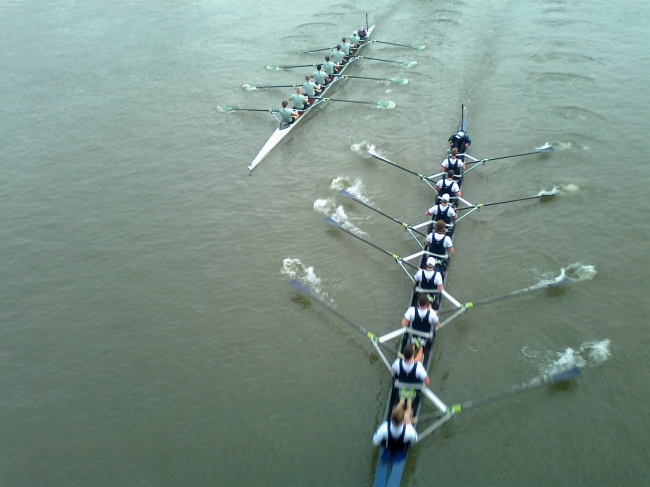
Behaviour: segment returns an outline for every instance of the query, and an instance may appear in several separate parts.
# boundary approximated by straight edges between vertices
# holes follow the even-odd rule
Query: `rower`
[[[421,288],[424,290],[430,290],[432,291],[436,289],[442,292],[443,288],[443,281],[442,274],[438,271],[436,271],[436,259],[433,257],[428,257],[426,263],[426,269],[419,269],[415,274],[413,278],[416,284],[419,283]],[[431,297],[429,297],[429,301],[432,301]]]
[[[355,54],[359,46],[360,40],[361,40],[357,32],[358,31],[354,31],[351,37],[350,36],[351,52],[353,54]]]
[[[450,196],[456,197],[461,196],[460,188],[457,183],[454,179],[454,170],[450,169],[447,174],[445,179],[441,179],[435,184],[434,188],[438,193],[439,198],[446,194]]]
[[[366,39],[367,35],[367,32],[364,26],[361,26],[359,30],[357,31],[358,35],[362,41]]]
[[[351,46],[347,39],[348,38],[343,37],[342,40],[341,49],[344,53],[346,57],[347,58],[350,54],[350,48]]]
[[[334,75],[334,71],[336,67],[335,63],[331,61],[331,57],[327,54],[325,57],[325,63],[323,63],[323,69],[327,75],[327,82],[331,81],[331,80]]]
[[[425,211],[425,216],[431,216],[433,220],[442,220],[448,225],[452,223],[452,219],[455,220],[459,217],[454,209],[449,203],[449,194],[443,194],[440,198],[440,202],[432,207]]]
[[[446,258],[447,251],[453,255],[454,251],[453,243],[450,237],[446,235],[446,223],[442,220],[438,220],[436,223],[435,230],[426,237],[424,245],[430,253],[440,257]]]
[[[448,157],[441,163],[440,170],[442,172],[446,172],[451,169],[454,170],[455,175],[461,175],[465,169],[464,161],[457,157],[458,151],[457,147],[453,147]]]
[[[313,72],[311,76],[319,86],[323,86],[327,84],[327,76],[326,72],[322,70],[322,64],[318,64],[315,71]]]
[[[345,54],[341,49],[341,45],[337,45],[335,50],[333,50],[332,55],[333,62],[337,65],[337,67],[336,71],[339,71],[342,63],[345,56]]]
[[[288,104],[287,100],[282,102],[282,107],[279,111],[283,121],[288,124],[292,124],[299,116],[298,111],[288,108]]]
[[[405,411],[402,400],[392,411],[391,416],[391,420],[383,422],[378,428],[373,437],[373,444],[376,446],[383,445],[385,449],[392,453],[404,452],[413,444],[417,441],[417,433],[411,422],[412,406],[412,402],[410,399],[407,403],[407,407]]]
[[[309,97],[315,97],[317,92],[320,93],[320,89],[311,79],[310,75],[306,75],[305,78],[305,83],[303,83],[302,87],[306,96]]]
[[[296,87],[296,93],[291,95],[291,100],[293,104],[294,109],[301,110],[305,110],[305,105],[309,104],[308,98],[301,94],[301,87]]]
[[[417,335],[412,335],[411,341],[417,349],[414,360],[421,363],[424,353],[424,344],[435,337],[435,331],[440,323],[436,313],[431,307],[427,294],[420,294],[417,303],[417,309],[413,306],[409,307],[402,318],[401,325],[426,334],[430,334],[428,338]]]
[[[462,130],[451,136],[448,141],[451,148],[455,147],[463,155],[471,144],[471,140],[468,135]],[[464,160],[464,155],[460,158]]]

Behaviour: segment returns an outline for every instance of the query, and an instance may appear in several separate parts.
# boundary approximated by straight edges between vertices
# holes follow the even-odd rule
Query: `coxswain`
[[[448,251],[452,255],[454,251],[453,243],[450,237],[446,235],[446,223],[442,220],[437,220],[434,232],[431,233],[426,237],[424,246],[429,252],[438,256],[445,256]]]
[[[291,95],[291,100],[293,104],[293,108],[297,110],[304,110],[306,105],[310,102],[308,100],[301,92],[301,87],[296,87],[296,93]]]
[[[440,202],[432,207],[425,211],[425,215],[433,217],[432,219],[437,221],[442,220],[448,225],[452,223],[452,219],[455,221],[458,217],[457,213],[451,205],[449,205],[449,194],[443,194],[440,198]]]
[[[335,63],[331,61],[331,57],[327,54],[325,57],[325,63],[323,63],[323,69],[327,75],[327,81],[329,82],[331,81],[335,71],[336,65]]]
[[[309,97],[315,97],[318,92],[319,94],[321,90],[317,86],[311,79],[310,75],[306,75],[305,78],[305,83],[303,83],[302,87],[306,96]]]
[[[447,194],[454,197],[461,196],[461,192],[459,187],[457,183],[454,179],[454,174],[455,174],[453,170],[449,170],[447,174],[445,179],[441,179],[435,184],[434,188],[438,193],[438,197],[441,198],[445,194]]]
[[[288,124],[292,124],[299,116],[298,111],[288,108],[288,101],[282,101],[282,107],[279,111],[283,121]]]
[[[318,64],[315,71],[313,72],[311,76],[317,84],[319,87],[323,86],[327,84],[327,76],[326,72],[322,69],[322,64]]]
[[[449,156],[441,163],[440,170],[442,172],[446,172],[451,169],[454,170],[454,175],[462,175],[465,169],[465,165],[464,161],[457,157],[458,151],[457,147],[453,147],[450,152]]]
[[[332,58],[333,62],[337,65],[336,71],[338,72],[340,70],[345,54],[341,49],[341,45],[337,45],[335,50],[333,50],[332,54]]]
[[[383,445],[388,452],[393,454],[397,453],[404,452],[417,441],[417,432],[411,423],[412,405],[412,401],[408,400],[406,410],[404,409],[402,400],[392,411],[390,421],[383,422],[378,428],[373,437],[373,444],[376,446]]]
[[[419,284],[423,290],[436,290],[443,291],[443,281],[442,274],[436,270],[436,259],[431,256],[427,258],[426,265],[426,269],[419,269],[415,274],[413,278],[416,284]]]
[[[471,145],[471,140],[467,134],[462,131],[458,131],[457,133],[451,136],[448,141],[451,149],[455,147],[461,154],[464,154],[469,146]],[[460,157],[463,159],[465,157]]]
[[[413,306],[409,307],[402,318],[401,325],[404,327],[409,327],[414,330],[429,334],[432,333],[430,340],[435,337],[435,331],[439,326],[439,320],[437,314],[432,308],[429,300],[427,294],[420,294],[417,303],[417,309]],[[417,349],[414,361],[421,362],[423,357],[424,351],[423,345],[426,343],[427,339],[419,335],[412,335],[412,342]]]
[[[359,30],[357,31],[358,35],[362,41],[366,39],[367,35],[367,32],[364,26],[361,26]]]

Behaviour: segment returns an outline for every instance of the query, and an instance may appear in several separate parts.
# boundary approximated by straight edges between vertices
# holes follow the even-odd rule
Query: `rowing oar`
[[[518,154],[493,158],[484,158],[480,160],[476,161],[468,161],[467,164],[476,164],[491,161],[499,160],[517,157],[536,154],[540,153],[544,153],[553,152],[554,148],[548,144],[539,148],[532,152]]]
[[[325,218],[325,222],[349,234],[373,247],[378,250],[392,257],[399,265],[405,264],[409,266],[414,269],[418,270],[419,268],[408,262],[403,260],[400,256],[391,252],[381,248],[357,235],[350,231],[344,228],[343,225],[329,217]]]
[[[373,345],[388,368],[391,370],[391,366],[381,352],[378,347],[382,347],[384,349],[401,358],[403,357],[400,353],[389,346],[379,341],[377,336],[350,320],[334,308],[316,296],[305,286],[297,280],[294,279],[288,284],[296,290],[315,302],[345,323],[366,337],[370,339],[372,345]]]
[[[268,70],[278,70],[294,68],[309,67],[314,67],[317,65],[313,64],[308,64],[310,65],[278,65],[280,66],[272,65],[267,65],[265,68]]]
[[[326,47],[328,48],[323,48],[305,51],[299,51],[298,54],[306,54],[331,50],[335,49],[335,47]]]
[[[291,88],[291,87],[295,88],[301,85],[296,84],[292,85],[274,85],[262,86],[258,86],[247,84],[243,84],[242,86],[245,90],[250,91],[262,89],[279,88]]]
[[[375,40],[371,40],[372,43],[377,43],[391,45],[409,48],[411,48],[415,50],[422,50],[426,49],[427,45],[409,45],[394,43],[383,41]]]
[[[234,108],[227,106],[217,106],[216,110],[219,112],[224,113],[229,113],[235,111],[259,112],[278,112],[278,110],[274,109],[254,109],[238,108]]]
[[[417,176],[423,181],[429,185],[435,191],[436,191],[433,187],[429,181],[433,178],[444,174],[446,173],[441,173],[430,176],[427,176],[416,172],[401,166],[389,160],[382,157],[375,153],[368,150],[364,150],[364,154],[368,155],[382,161],[387,163],[404,171]]]
[[[391,101],[387,101],[369,102],[349,100],[339,99],[326,98],[314,97],[313,99],[325,101],[344,102],[362,104],[373,105],[380,109],[394,109],[396,106],[395,102]]]
[[[497,205],[527,200],[543,198],[551,197],[559,193],[559,190],[555,190],[538,195],[529,197],[510,200],[492,203],[482,204],[478,204],[473,206],[460,208],[456,208],[456,211],[468,210],[469,209],[478,208]]]
[[[366,207],[397,223],[403,226],[407,231],[411,232],[415,232],[422,236],[426,237],[427,235],[421,232],[410,225],[406,223],[396,219],[388,215],[358,199],[356,196],[350,193],[345,190],[340,190],[339,194],[345,197],[349,198]]]
[[[516,297],[534,292],[556,287],[560,287],[569,281],[563,271],[558,277],[551,281],[542,281],[536,284],[501,296],[479,300],[481,301],[463,303],[461,310],[464,310],[478,306]],[[445,309],[440,309],[439,314],[457,311],[455,308],[449,308]]]
[[[374,58],[362,56],[357,56],[358,59],[374,60],[375,61],[393,63],[404,65],[405,67],[410,68],[415,66],[418,64],[417,61],[403,61],[405,62],[399,61],[389,60]]]
[[[449,413],[454,414],[481,406],[500,401],[506,398],[514,396],[540,388],[547,385],[552,384],[569,381],[577,377],[581,374],[580,370],[574,365],[574,366],[553,374],[545,374],[537,377],[525,383],[514,386],[509,390],[476,400],[468,401],[450,406],[445,413],[439,411],[434,413],[421,416],[418,418],[419,422]]]
[[[367,80],[388,81],[394,84],[401,85],[407,85],[410,81],[407,79],[398,77],[389,79],[384,78],[364,77],[359,76],[342,75],[336,77],[339,78],[362,79]]]

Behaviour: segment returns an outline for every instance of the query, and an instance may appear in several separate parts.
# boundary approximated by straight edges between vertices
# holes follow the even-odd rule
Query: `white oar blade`
[[[257,90],[257,87],[253,85],[247,84],[243,84],[242,87],[243,88],[248,91],[252,91]]]
[[[550,152],[554,151],[554,149],[548,142],[543,145],[543,146],[536,149],[537,152]]]

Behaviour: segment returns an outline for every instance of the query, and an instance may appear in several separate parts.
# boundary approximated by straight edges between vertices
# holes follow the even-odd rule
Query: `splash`
[[[366,150],[374,151],[375,147],[375,146],[364,140],[364,141],[358,143],[354,143],[350,146],[350,150],[358,154],[363,154],[365,149]]]
[[[367,234],[352,223],[351,219],[347,214],[342,206],[337,206],[333,199],[319,199],[314,202],[314,210],[327,216],[330,216],[333,220],[342,225],[342,227],[360,237],[367,237]]]
[[[335,211],[336,207],[335,202],[331,199],[319,199],[314,202],[313,207],[315,211],[329,216],[333,212]]]
[[[560,192],[560,189],[555,186],[550,190],[542,190],[536,195],[539,196],[552,196]]]
[[[580,191],[581,188],[577,185],[573,184],[566,184],[568,185],[563,185],[559,188],[561,188],[561,190],[571,193],[575,193],[579,191]]]
[[[566,278],[573,282],[578,282],[586,280],[592,280],[596,276],[597,272],[595,266],[589,265],[584,265],[581,263],[575,263],[561,269],[561,276]]]
[[[568,142],[554,141],[552,145],[557,150],[570,150],[572,147],[572,142]],[[549,145],[548,141],[546,144]]]
[[[321,298],[329,300],[326,293],[321,292],[321,279],[316,274],[313,267],[306,267],[299,259],[287,257],[283,260],[281,273],[288,276],[292,279],[296,279],[300,281],[314,293],[320,296]]]
[[[253,85],[247,84],[243,84],[242,87],[243,88],[248,91],[252,91],[257,90],[257,87]]]
[[[532,350],[528,347],[522,347],[521,352],[525,357],[529,358],[538,363],[538,369],[545,374],[553,374],[574,366],[579,368],[592,367],[596,367],[607,361],[611,356],[609,339],[605,339],[600,341],[590,341],[582,343],[577,351],[568,346],[563,352],[549,351],[545,352]]]
[[[363,183],[360,179],[356,179],[352,181],[346,177],[338,177],[333,180],[330,187],[331,189],[336,191],[345,190],[354,195],[358,199],[366,204],[370,204],[370,200],[364,196],[363,191],[364,188]]]
[[[392,101],[380,101],[377,106],[378,109],[392,109],[396,108],[396,103]]]

